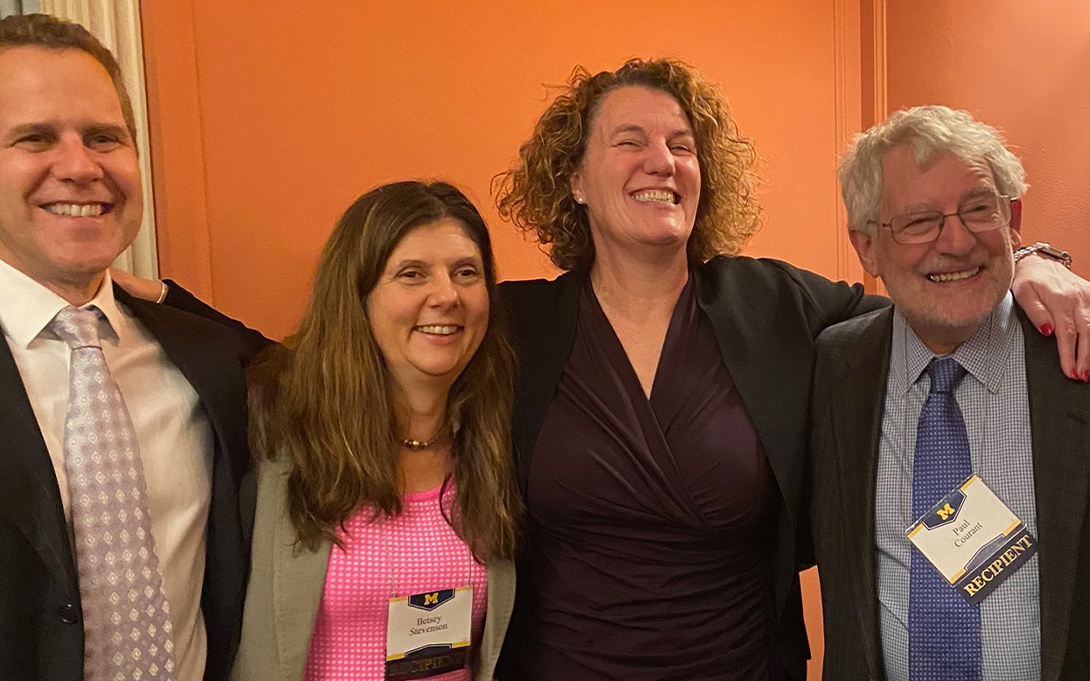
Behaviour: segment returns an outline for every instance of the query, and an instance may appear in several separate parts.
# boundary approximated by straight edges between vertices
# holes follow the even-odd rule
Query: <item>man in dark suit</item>
[[[1024,170],[994,129],[946,107],[919,107],[896,113],[858,138],[840,166],[841,180],[853,242],[865,270],[884,281],[895,306],[830,327],[819,337],[812,397],[811,499],[812,535],[821,579],[826,643],[825,679],[1090,679],[1090,524],[1087,501],[1090,484],[1090,386],[1065,377],[1055,361],[1055,341],[1036,333],[1008,292],[1020,227]],[[973,539],[977,527],[993,527],[1006,512],[1022,525]],[[1003,504],[977,519],[983,495],[993,494]],[[1014,550],[1007,546],[1024,527],[1027,536]],[[958,550],[986,542],[974,557]],[[1050,250],[1040,243],[1027,250]],[[968,570],[960,576],[950,565]]]
[[[243,520],[253,511],[240,502],[240,486],[249,469],[246,429],[244,365],[254,351],[220,326],[167,307],[136,300],[113,288],[106,268],[132,241],[141,223],[142,199],[132,109],[113,56],[82,27],[39,14],[0,19],[0,322],[4,335],[0,352],[0,681],[72,681],[126,678],[190,681],[227,679],[237,643],[249,560]]]

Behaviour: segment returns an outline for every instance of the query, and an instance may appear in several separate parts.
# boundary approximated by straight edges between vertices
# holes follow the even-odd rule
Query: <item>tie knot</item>
[[[967,371],[952,357],[934,358],[928,365],[926,369],[931,381],[930,393],[951,393],[961,379],[966,375]]]
[[[97,308],[84,309],[68,306],[59,311],[50,324],[51,330],[73,350],[83,347],[100,347],[99,335],[97,326],[99,318]]]

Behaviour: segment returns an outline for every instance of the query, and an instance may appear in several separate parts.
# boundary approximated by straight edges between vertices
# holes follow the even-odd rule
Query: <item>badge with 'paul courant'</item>
[[[977,604],[991,593],[1037,552],[1037,541],[1024,524],[977,475],[973,475],[938,502],[906,531],[906,536],[952,587],[970,604]]]

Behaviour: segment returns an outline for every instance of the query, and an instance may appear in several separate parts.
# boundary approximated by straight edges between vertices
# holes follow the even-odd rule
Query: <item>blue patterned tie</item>
[[[945,580],[918,550],[913,546],[910,573],[909,634],[909,681],[980,681],[981,652],[979,608],[967,603]],[[940,499],[971,475],[970,451],[964,420],[952,391],[967,372],[952,357],[932,359],[926,370],[931,380],[930,391],[919,417],[913,471],[913,519],[921,517]]]

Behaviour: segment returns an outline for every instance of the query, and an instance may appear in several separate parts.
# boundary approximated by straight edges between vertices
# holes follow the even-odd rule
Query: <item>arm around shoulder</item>
[[[251,329],[241,322],[225,315],[199,299],[179,284],[171,279],[165,279],[164,282],[167,286],[167,293],[161,302],[165,305],[181,310],[216,323],[228,329],[255,354],[274,342],[255,329]]]
[[[746,305],[758,306],[762,319],[777,311],[768,309],[770,305],[788,304],[800,314],[812,341],[824,329],[837,323],[890,305],[887,298],[866,293],[862,285],[836,281],[776,259],[739,256],[719,256],[709,261],[701,268],[705,298],[713,299],[729,295],[729,306]]]
[[[824,329],[843,321],[889,306],[891,301],[882,296],[866,293],[861,283],[848,284],[844,281],[834,281],[816,273],[796,267],[788,263],[776,260],[767,260],[773,265],[781,269],[798,287],[809,304],[808,309],[815,337]]]

